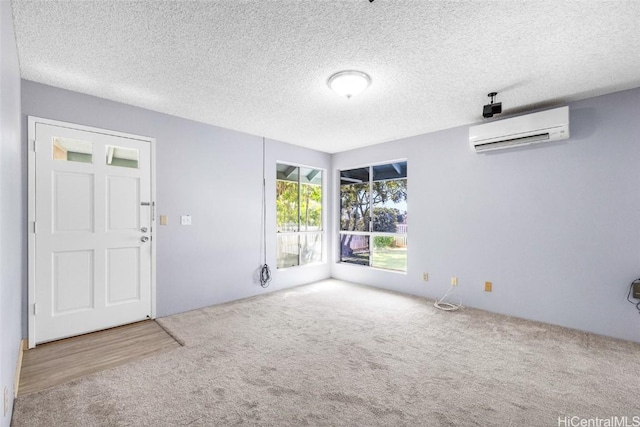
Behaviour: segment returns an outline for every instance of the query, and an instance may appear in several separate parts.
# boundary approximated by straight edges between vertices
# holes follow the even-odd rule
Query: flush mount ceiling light
[[[346,97],[349,99],[353,96],[357,95],[366,89],[371,83],[371,78],[366,73],[353,70],[346,70],[348,71],[343,71],[333,74],[328,80],[327,84],[332,90],[338,94]]]

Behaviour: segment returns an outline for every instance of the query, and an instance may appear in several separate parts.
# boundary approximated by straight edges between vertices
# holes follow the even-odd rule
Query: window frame
[[[337,251],[337,258],[336,263],[344,265],[348,265],[372,268],[394,273],[407,274],[408,268],[408,232],[406,227],[404,232],[390,232],[374,231],[374,217],[373,212],[375,208],[373,201],[374,187],[375,178],[373,172],[375,166],[392,165],[396,163],[406,163],[406,170],[404,178],[397,178],[406,180],[406,190],[408,195],[408,159],[396,159],[393,160],[370,163],[364,165],[351,167],[344,167],[337,169],[337,228],[338,234]],[[361,230],[342,230],[342,172],[368,168],[368,204],[369,230],[365,231]],[[375,246],[374,241],[375,237],[391,237],[403,239],[404,245],[407,249],[404,270],[387,268],[379,266],[373,265],[374,259]],[[343,261],[342,244],[342,239],[344,235],[363,236],[368,236],[368,264],[362,264],[355,262]],[[404,226],[408,224],[405,216]],[[406,204],[408,196],[404,200]],[[405,215],[409,212],[407,208]]]
[[[276,210],[276,219],[275,223],[276,233],[276,270],[282,270],[312,266],[326,263],[326,257],[327,247],[325,239],[326,223],[325,224],[326,212],[326,202],[327,198],[326,189],[326,180],[327,174],[326,169],[320,167],[304,165],[285,161],[276,161],[276,192],[275,196]],[[277,201],[278,203],[277,184],[278,181],[286,181],[278,178],[278,166],[294,167],[298,169],[298,176],[297,181],[288,181],[291,182],[296,182],[298,195],[297,204],[297,215],[298,219],[296,231],[279,231]],[[303,169],[308,169],[320,171],[321,176],[321,180],[320,184],[309,184],[319,186],[321,190],[320,211],[319,230],[302,230],[303,226],[301,215],[302,203],[302,187],[304,183],[301,182],[302,174],[299,172]],[[281,236],[298,236],[298,265],[280,266],[280,250],[279,248]],[[303,263],[302,242],[303,236],[312,236],[314,235],[320,235],[321,255],[319,261]]]

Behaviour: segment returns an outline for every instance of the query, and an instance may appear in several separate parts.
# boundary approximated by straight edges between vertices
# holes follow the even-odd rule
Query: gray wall
[[[14,381],[20,341],[22,337],[21,320],[23,275],[25,262],[25,247],[23,237],[24,215],[24,195],[19,184],[25,166],[21,148],[20,103],[20,73],[14,34],[10,2],[2,0],[0,4],[0,414],[1,426],[9,426],[13,404]],[[9,393],[9,411],[4,415],[3,394],[6,387]]]
[[[640,88],[569,104],[571,138],[564,141],[477,155],[468,146],[468,127],[461,127],[332,155],[334,172],[369,163],[404,158],[408,159],[408,271],[406,275],[341,264],[332,264],[332,277],[435,298],[446,293],[451,275],[459,278],[458,292],[464,305],[640,342],[640,315],[626,300],[629,283],[640,275],[640,179],[637,171],[640,164]],[[484,281],[493,281],[493,293],[484,292]],[[422,272],[429,272],[429,282],[422,282]]]
[[[327,183],[331,196],[328,204],[331,252],[328,264],[302,269],[275,271],[272,285],[266,292],[256,284],[256,273],[260,263],[262,155],[261,138],[31,82],[22,81],[22,114],[37,116],[155,137],[157,141],[158,214],[169,214],[169,226],[158,226],[158,312],[161,316],[332,277],[434,298],[446,293],[450,276],[457,276],[464,305],[636,341],[640,341],[639,313],[625,299],[630,281],[640,275],[640,220],[640,187],[634,171],[640,160],[640,121],[640,89],[570,103],[571,140],[480,155],[469,150],[467,126],[331,155],[267,140],[268,263],[275,266],[274,192],[275,162],[279,161],[330,169]],[[337,195],[334,187],[338,170],[401,158],[409,160],[409,251],[407,275],[337,263],[336,222]],[[179,226],[180,214],[191,214],[194,224],[190,227]],[[483,292],[484,281],[493,281],[494,292]],[[422,282],[422,272],[429,272],[430,282]]]
[[[268,289],[262,289],[257,281],[257,269],[261,266],[262,160],[262,138],[159,113],[28,81],[22,81],[22,108],[24,126],[28,115],[64,121],[156,138],[157,192],[157,213],[169,216],[168,226],[157,226],[157,315],[163,316],[324,279],[330,276],[330,264],[279,271],[275,270],[275,160],[330,169],[330,155],[267,139],[267,260],[273,271],[273,281]],[[185,214],[192,215],[193,226],[180,226],[179,217]]]

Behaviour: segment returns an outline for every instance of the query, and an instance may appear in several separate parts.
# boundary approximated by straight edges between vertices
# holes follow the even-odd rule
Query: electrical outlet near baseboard
[[[492,292],[492,282],[488,281],[486,281],[485,284],[485,289],[483,289],[487,292]]]
[[[632,297],[635,299],[640,299],[640,283],[638,283],[635,280],[632,287],[633,291]]]
[[[453,286],[457,286],[458,284],[458,278],[456,276],[452,276],[454,277],[451,277],[451,285]]]
[[[424,282],[428,281],[428,273],[424,272],[423,273],[422,278]]]

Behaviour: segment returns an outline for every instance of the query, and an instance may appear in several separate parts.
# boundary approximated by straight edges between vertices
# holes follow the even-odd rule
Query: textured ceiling
[[[480,121],[482,105],[488,102],[487,92],[498,91],[505,115],[640,86],[640,1],[544,1],[426,1],[357,0],[133,1],[12,1],[22,78],[328,152],[335,152]],[[344,69],[358,69],[371,75],[373,85],[360,95],[347,101],[329,90],[326,81],[331,74]]]

